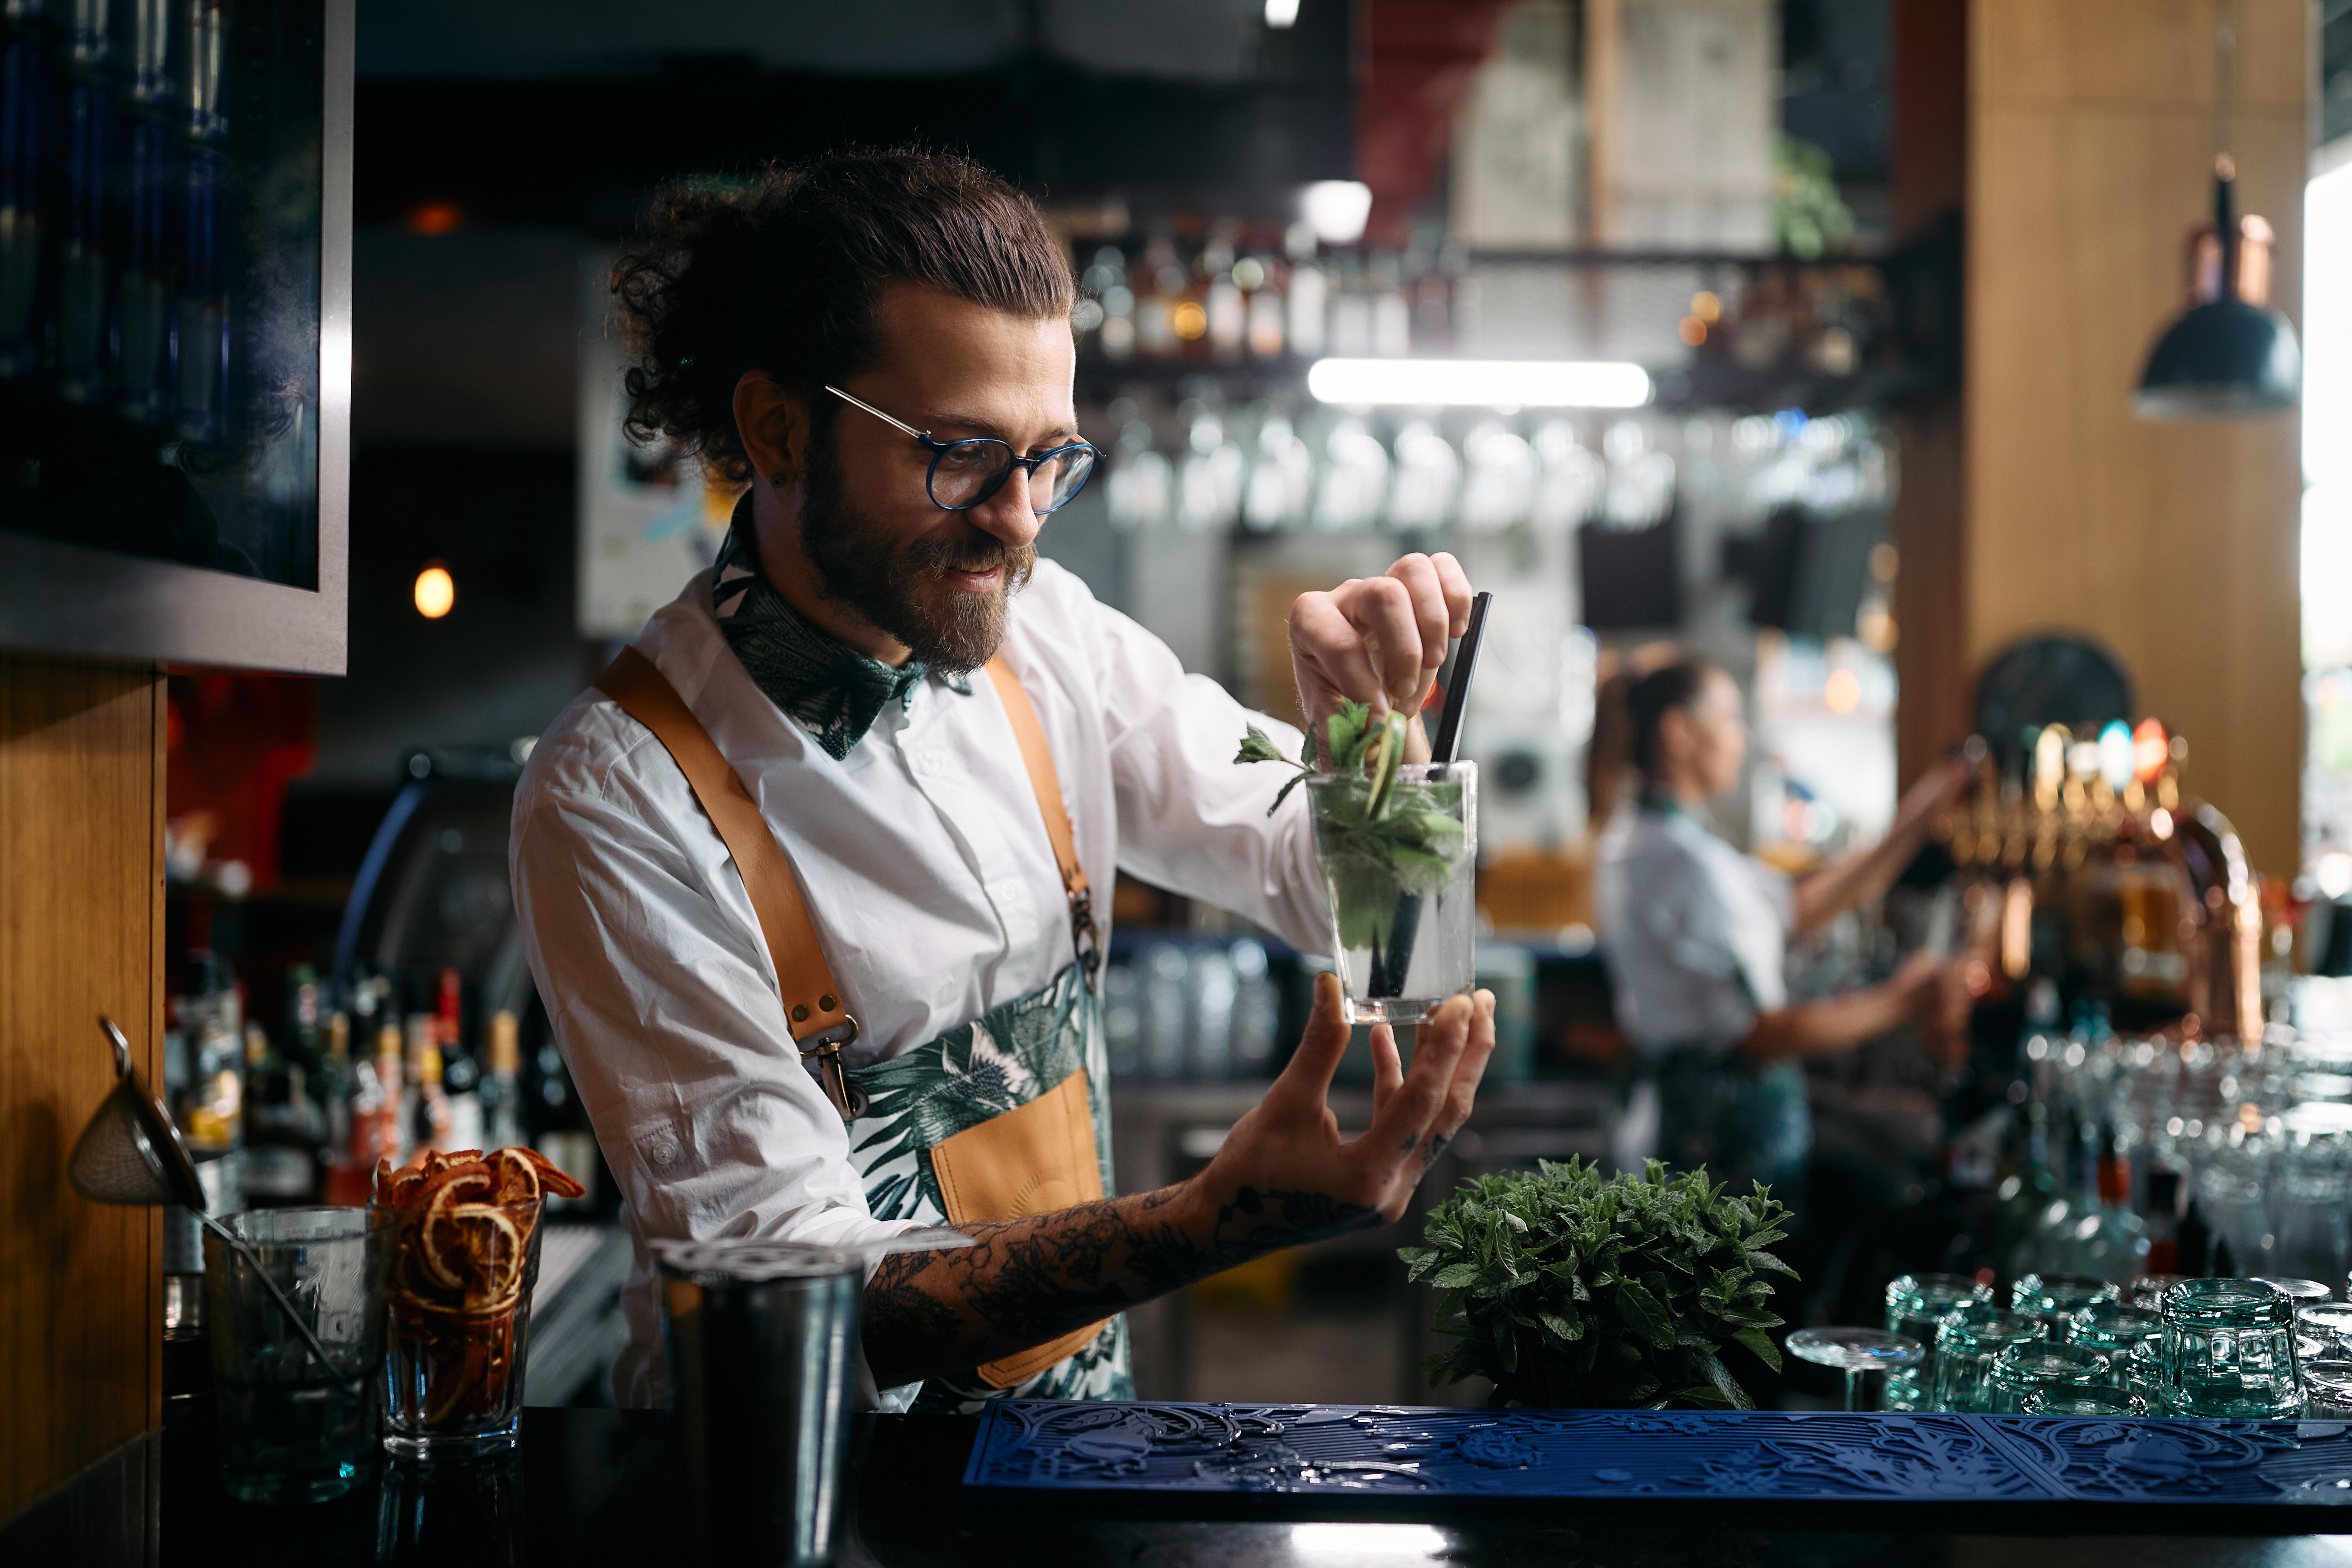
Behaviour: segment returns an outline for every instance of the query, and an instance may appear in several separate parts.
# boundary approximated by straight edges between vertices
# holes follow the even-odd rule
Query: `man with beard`
[[[632,434],[676,440],[718,474],[748,482],[720,556],[541,737],[516,797],[511,871],[534,977],[624,1202],[637,1255],[617,1390],[628,1405],[662,1399],[653,1243],[741,1236],[846,1246],[949,1223],[975,1245],[882,1258],[866,1285],[864,1353],[887,1405],[956,1408],[994,1396],[1116,1397],[1130,1392],[1121,1309],[1278,1247],[1398,1218],[1424,1167],[1464,1121],[1493,1041],[1490,995],[1454,999],[1421,1027],[1410,1074],[1384,1028],[1374,1035],[1376,1119],[1363,1137],[1342,1142],[1325,1094],[1349,1034],[1331,976],[1289,1066],[1201,1174],[1171,1188],[1113,1196],[1097,972],[1105,920],[1091,893],[1119,870],[1244,913],[1313,952],[1331,935],[1302,791],[1269,815],[1277,783],[1233,761],[1250,722],[1297,751],[1298,733],[1243,708],[1034,549],[1048,516],[1084,485],[1096,456],[1076,433],[1067,260],[1028,199],[969,160],[925,152],[840,154],[726,192],[668,191],[614,282],[634,349]],[[1417,715],[1470,590],[1452,558],[1417,556],[1296,604],[1290,630],[1304,710],[1319,721],[1344,697]]]

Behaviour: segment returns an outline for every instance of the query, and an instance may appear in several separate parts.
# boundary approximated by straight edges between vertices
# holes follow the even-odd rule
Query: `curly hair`
[[[1076,300],[1067,257],[1028,196],[976,161],[952,153],[904,148],[842,151],[795,166],[770,166],[742,185],[688,180],[663,187],[635,243],[616,260],[610,281],[630,343],[628,437],[643,445],[667,437],[719,475],[741,483],[752,474],[731,414],[735,388],[745,373],[763,370],[806,401],[820,433],[831,424],[823,385],[842,384],[867,365],[875,352],[874,311],[889,283],[915,281],[989,308],[1032,320],[1067,314]]]

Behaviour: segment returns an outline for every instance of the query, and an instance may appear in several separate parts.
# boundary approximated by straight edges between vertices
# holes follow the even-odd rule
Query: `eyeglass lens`
[[[950,444],[939,452],[930,478],[930,494],[936,505],[958,510],[982,504],[1004,484],[1013,466],[1014,455],[1009,444],[991,438],[974,438]],[[1094,455],[1090,448],[1068,449],[1037,464],[1029,479],[1030,504],[1039,515],[1057,509],[1079,492],[1091,469]]]

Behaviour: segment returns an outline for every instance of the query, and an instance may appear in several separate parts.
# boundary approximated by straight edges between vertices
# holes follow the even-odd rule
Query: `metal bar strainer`
[[[132,1065],[127,1038],[110,1018],[101,1015],[98,1020],[113,1048],[119,1079],[81,1134],[69,1156],[68,1174],[74,1189],[89,1201],[125,1206],[182,1205],[215,1234],[254,1272],[285,1312],[323,1369],[332,1365],[316,1333],[246,1240],[206,1212],[206,1197],[191,1158],[165,1109]]]

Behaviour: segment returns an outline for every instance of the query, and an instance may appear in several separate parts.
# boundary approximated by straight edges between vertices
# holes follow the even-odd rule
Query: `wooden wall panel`
[[[153,672],[0,652],[0,1520],[13,1515],[81,1468],[160,1422],[160,1227],[156,1211],[93,1205],[70,1189],[64,1168],[75,1138],[114,1081],[113,1061],[95,1022],[102,1010],[121,1025],[150,1082],[160,1077],[163,684]]]
[[[2188,785],[2233,819],[2258,869],[2289,876],[2298,868],[2301,724],[2298,573],[2299,424],[2293,416],[2238,424],[2148,424],[2133,417],[2129,398],[2148,347],[2181,303],[2180,249],[2189,229],[2211,210],[2214,0],[1975,0],[1970,16],[1964,621],[1970,669],[2020,637],[2054,628],[2084,631],[2111,646],[2135,675],[2141,703],[2190,740]],[[2300,314],[2301,191],[2307,153],[2308,6],[2301,0],[2238,0],[2235,151],[2242,209],[2265,216],[2279,234],[2273,300],[2293,318]]]

